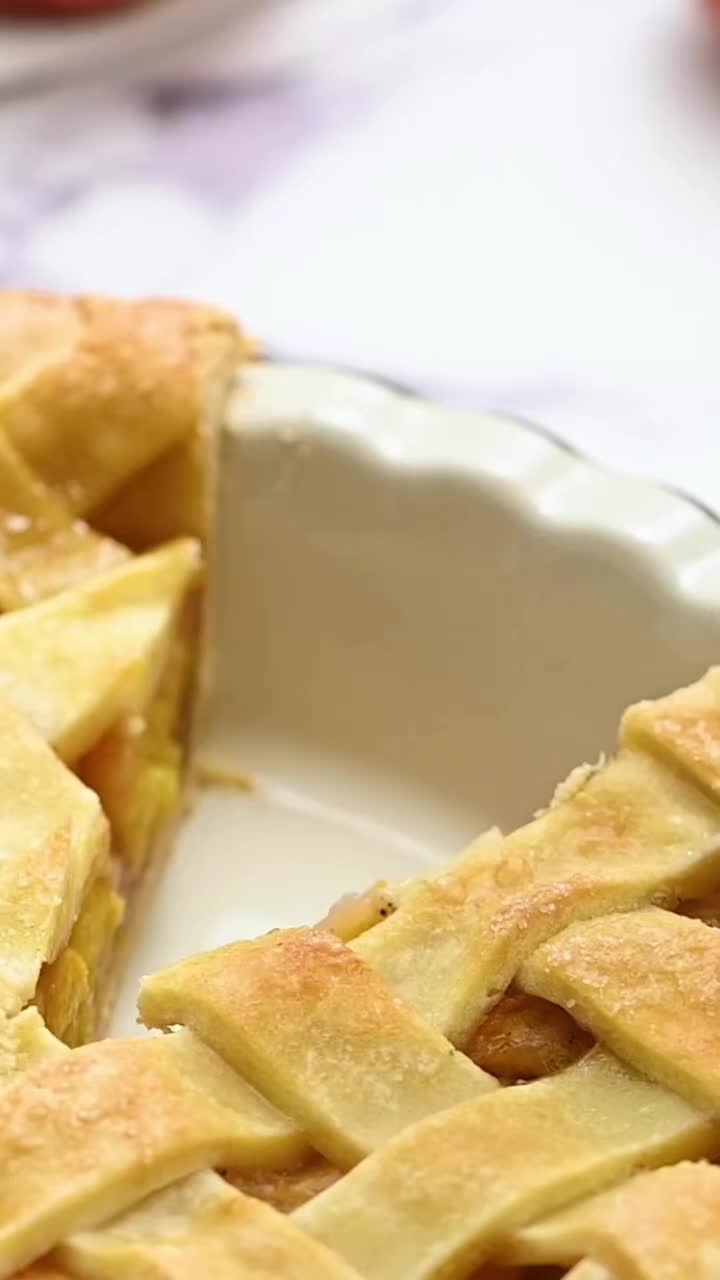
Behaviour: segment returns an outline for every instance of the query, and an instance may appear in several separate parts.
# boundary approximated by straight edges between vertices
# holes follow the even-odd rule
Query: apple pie
[[[204,575],[212,523],[215,443],[225,401],[244,343],[233,320],[210,309],[160,302],[121,304],[99,299],[63,299],[36,294],[0,294],[0,707],[5,746],[2,758],[4,849],[0,870],[0,1012],[11,1018],[33,1002],[54,1034],[70,1046],[87,1041],[103,1029],[128,932],[166,851],[183,790],[203,616]]]
[[[720,935],[720,668],[689,687],[626,711],[614,758],[573,772],[543,812],[509,836],[491,830],[447,866],[402,886],[381,885],[332,909],[321,925],[282,930],[187,959],[143,981],[139,1017],[154,1034],[132,1040],[97,1039],[135,899],[160,863],[187,770],[189,707],[197,677],[203,591],[212,506],[207,480],[215,424],[244,343],[230,321],[210,311],[145,304],[139,308],[12,297],[5,313],[3,615],[0,619],[0,714],[6,747],[0,756],[4,844],[0,867],[0,1280],[469,1280],[719,1280],[720,1270]]]

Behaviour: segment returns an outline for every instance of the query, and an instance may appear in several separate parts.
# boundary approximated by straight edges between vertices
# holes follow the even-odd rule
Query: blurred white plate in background
[[[0,92],[28,90],[123,72],[139,57],[143,63],[149,57],[181,49],[188,41],[209,35],[222,23],[238,22],[245,10],[258,10],[257,0],[158,0],[138,8],[100,18],[65,21],[27,22],[0,20]]]
[[[155,0],[136,9],[95,19],[51,22],[15,22],[0,18],[0,95],[10,96],[86,82],[130,79],[148,70],[161,70],[164,62],[176,67],[178,55],[184,77],[206,74],[208,58],[215,70],[258,76],[271,74],[324,52],[335,40],[347,35],[350,28],[388,15],[409,5],[406,0],[293,0]]]

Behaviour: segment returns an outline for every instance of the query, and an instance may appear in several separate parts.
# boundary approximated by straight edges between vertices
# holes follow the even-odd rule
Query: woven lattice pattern
[[[716,1115],[720,1098],[720,931],[675,909],[712,893],[720,878],[720,814],[715,797],[718,672],[712,672],[692,688],[626,714],[619,755],[603,768],[578,775],[544,814],[505,839],[490,834],[438,875],[403,888],[396,911],[346,944],[325,928],[280,931],[183,962],[145,981],[139,1001],[142,1021],[169,1034],[130,1042],[106,1041],[69,1052],[50,1036],[33,1008],[3,1021],[0,1037],[0,1278],[37,1263],[30,1275],[180,1277],[400,1280],[519,1274],[517,1269],[550,1264],[572,1270],[573,1279],[710,1280],[720,1254],[720,1172],[708,1163],[720,1150]],[[531,1083],[502,1084],[468,1057],[466,1046],[508,986],[563,1007],[597,1043],[566,1070]],[[312,1190],[285,1215],[246,1189],[303,1174]]]
[[[0,295],[0,879],[0,1280],[437,1280],[538,1280],[546,1266],[579,1280],[720,1280],[720,1011],[720,669],[666,698],[626,712],[617,756],[600,768],[575,770],[546,811],[506,838],[490,832],[441,872],[390,892],[384,885],[315,928],[280,931],[183,962],[145,981],[138,1006],[146,1027],[168,1034],[66,1047],[89,1038],[98,1023],[98,993],[125,907],[154,852],[144,837],[163,822],[183,753],[180,707],[199,643],[188,607],[212,521],[213,442],[243,343],[232,320],[199,307]]]

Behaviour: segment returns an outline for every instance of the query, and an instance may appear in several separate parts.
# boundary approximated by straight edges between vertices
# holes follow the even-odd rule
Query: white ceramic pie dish
[[[605,473],[519,421],[448,410],[397,394],[368,380],[316,369],[268,365],[245,374],[231,407],[223,444],[214,689],[199,749],[204,765],[254,779],[253,790],[216,785],[200,791],[130,964],[113,1030],[133,1031],[138,977],[186,954],[269,929],[320,918],[333,898],[380,878],[402,878],[452,854],[491,822],[510,829],[547,801],[555,784],[577,763],[612,747],[619,714],[628,703],[689,682],[720,657],[720,524],[684,499],[640,481]]]

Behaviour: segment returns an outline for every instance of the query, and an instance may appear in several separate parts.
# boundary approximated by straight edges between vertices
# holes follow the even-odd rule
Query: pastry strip
[[[200,1172],[147,1199],[134,1210],[107,1224],[102,1230],[78,1234],[55,1251],[53,1256],[74,1276],[103,1280],[126,1280],[129,1276],[152,1280],[199,1280],[200,1276],[218,1280],[361,1280],[357,1273],[335,1254],[267,1205],[234,1190],[213,1172]]]
[[[99,1224],[158,1189],[202,1168],[266,1164],[289,1165],[301,1157],[307,1146],[294,1128],[208,1049],[186,1032],[175,1036],[128,1041],[103,1041],[38,1063],[0,1094],[0,1277],[6,1278],[76,1231]]]
[[[720,1168],[703,1163],[683,1163],[673,1167],[642,1174],[606,1197],[604,1213],[597,1218],[589,1251],[593,1259],[605,1266],[616,1280],[714,1280],[720,1273]]]
[[[4,292],[0,301],[0,421],[5,432],[36,474],[63,497],[75,514],[85,515],[117,493],[157,459],[190,438],[199,421],[218,414],[244,346],[233,319],[211,308],[166,301],[118,302],[102,298],[62,298],[26,292]]]
[[[99,534],[83,521],[77,519],[59,495],[50,490],[36,477],[6,436],[0,434],[0,610],[10,610],[31,604],[128,558],[129,553],[121,544]]]
[[[513,1233],[499,1251],[505,1261],[531,1266],[560,1265],[570,1267],[587,1253],[593,1234],[606,1211],[610,1199],[614,1193],[615,1188],[580,1200],[557,1212],[527,1224]],[[702,1136],[697,1150],[686,1154],[697,1156],[715,1154],[720,1148],[720,1128],[717,1133],[718,1145],[702,1148]]]
[[[35,1064],[45,1060],[66,1056],[70,1051],[48,1031],[35,1006],[31,1006],[15,1017],[9,1019],[0,1014],[0,1089],[6,1088],[21,1074]]]
[[[198,574],[200,559],[199,544],[187,538],[126,562],[103,574],[30,607],[0,617],[0,694],[26,715],[64,759],[73,761],[89,749],[116,721],[146,705],[168,653],[174,620],[186,593]]]
[[[601,1050],[595,1050],[580,1063],[557,1076],[525,1086],[510,1087],[433,1116],[401,1134],[356,1167],[339,1182],[292,1215],[297,1223],[345,1257],[368,1280],[434,1280],[469,1275],[515,1227],[629,1175],[649,1160],[682,1158],[685,1141],[695,1154],[699,1136],[704,1129],[709,1145],[718,1140],[711,1124],[675,1095],[634,1075]]]
[[[0,698],[0,938],[0,1013],[15,1014],[33,998],[42,964],[54,960],[69,935],[92,876],[108,857],[109,831],[97,797],[66,768],[27,719]]]
[[[440,875],[405,889],[400,910],[353,942],[351,947],[435,1028],[462,1046],[482,1016],[507,988],[524,957],[572,921],[657,901],[672,905],[679,896],[699,895],[720,878],[720,811],[693,788],[656,761],[637,752],[625,751],[534,821],[497,843],[485,840]]]
[[[136,1207],[98,1230],[79,1233],[53,1250],[53,1265],[40,1263],[23,1274],[22,1280],[62,1280],[66,1277],[91,1277],[95,1280],[125,1280],[130,1275],[159,1280],[194,1280],[203,1275],[212,1275],[213,1280],[305,1280],[358,1280],[353,1271],[282,1216],[261,1203],[239,1194],[212,1171],[203,1171],[181,1180],[141,1201]],[[10,1020],[0,1021],[0,1087],[5,1087],[36,1062],[68,1056],[70,1051],[47,1031],[35,1007]],[[179,1062],[186,1056],[189,1068],[203,1061],[207,1071],[213,1058],[186,1033],[171,1042]],[[249,1110],[262,1118],[266,1110],[248,1090]],[[237,1100],[244,1100],[242,1086]],[[226,1074],[220,1065],[219,1076]],[[205,1083],[212,1082],[208,1072]]]
[[[629,746],[649,751],[674,768],[686,774],[716,800],[720,800],[720,667],[713,667],[698,681],[657,700],[641,702],[627,709],[621,723],[621,740]]]
[[[496,1081],[473,1064],[389,991],[382,978],[333,935],[312,928],[274,932],[255,942],[235,944],[183,962],[144,981],[139,1008],[145,1025],[162,1028],[177,1024],[187,1026],[301,1126],[315,1147],[341,1168],[349,1166],[422,1117],[498,1087]]]
[[[521,968],[518,980],[524,989],[564,1005],[608,1047],[642,1073],[674,1090],[698,1106],[720,1112],[720,931],[701,922],[652,907],[643,911],[608,917],[573,925],[534,953]]]

